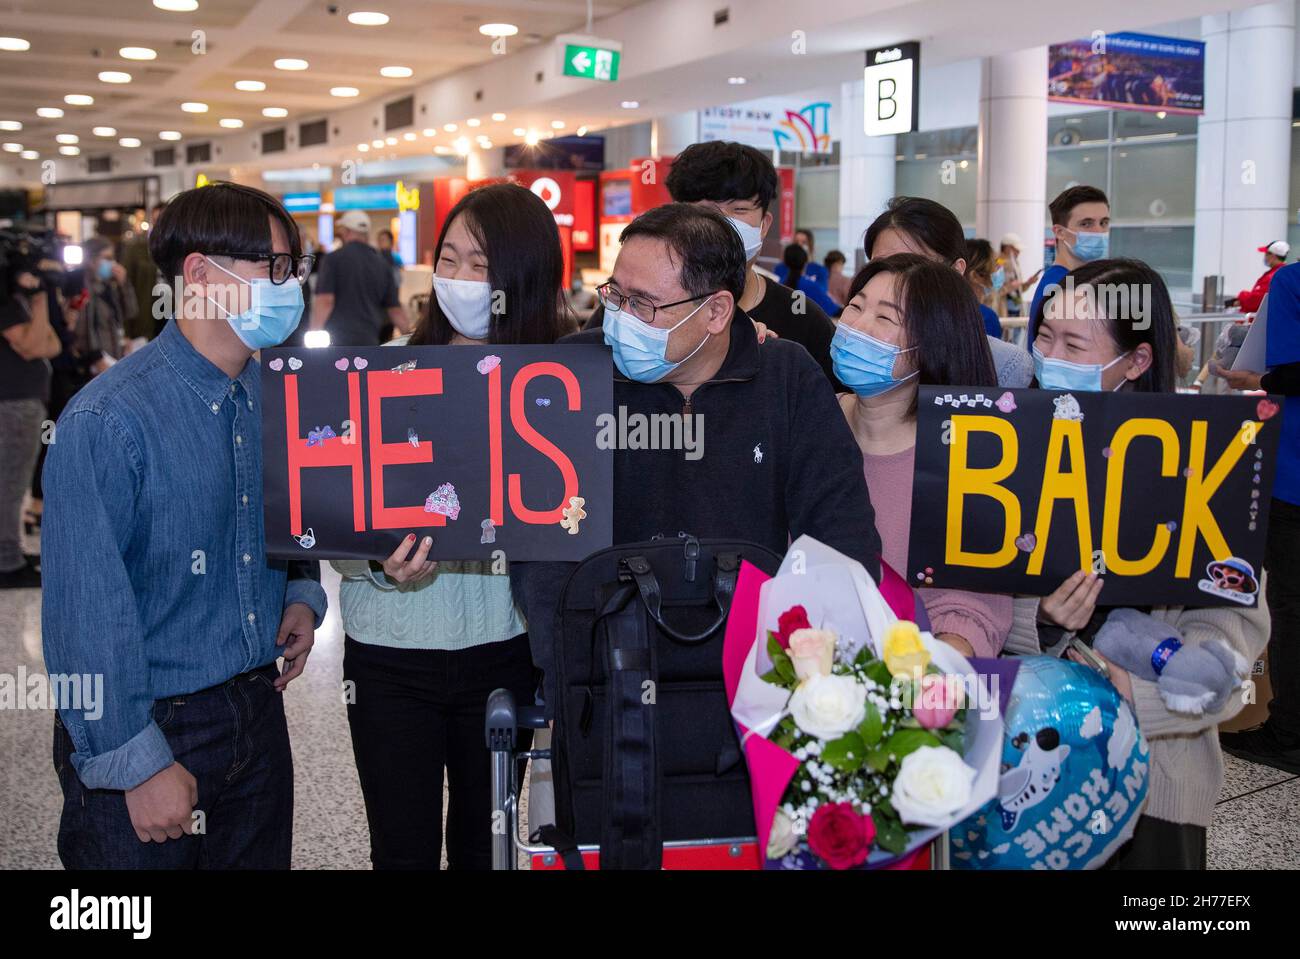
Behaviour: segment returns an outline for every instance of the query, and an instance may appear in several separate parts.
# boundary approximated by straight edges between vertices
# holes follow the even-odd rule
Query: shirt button
[[[219,404],[215,402],[211,404],[211,408],[213,412],[219,412]]]
[[[250,563],[251,559],[250,554],[245,553],[243,556],[243,562],[246,564]]]
[[[247,617],[249,623],[255,622],[255,613],[250,612]]]
[[[245,494],[241,497],[243,505],[247,505],[248,501],[248,498],[246,494]]]
[[[252,410],[253,408],[253,404],[251,400],[250,399],[247,403],[248,410]]]
[[[232,395],[236,392],[236,388],[235,384],[232,383],[230,386],[230,391]]]
[[[242,443],[242,436],[237,434],[235,438],[237,445],[241,445]]]

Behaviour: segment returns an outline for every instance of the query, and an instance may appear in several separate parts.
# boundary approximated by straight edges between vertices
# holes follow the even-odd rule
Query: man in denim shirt
[[[296,227],[280,202],[260,191],[228,183],[183,192],[171,203],[149,236],[152,258],[183,292],[160,336],[82,388],[60,417],[45,471],[43,642],[50,676],[82,676],[82,690],[103,688],[96,703],[62,701],[55,725],[54,760],[65,798],[57,846],[67,868],[288,868],[290,859],[293,795],[292,764],[281,692],[302,671],[327,605],[316,565],[267,560],[264,555],[259,372],[252,353],[285,340],[302,316],[300,278],[306,275]]]

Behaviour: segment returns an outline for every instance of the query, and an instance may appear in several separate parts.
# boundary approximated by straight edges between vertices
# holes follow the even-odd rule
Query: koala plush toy
[[[1241,655],[1222,640],[1216,638],[1194,645],[1184,645],[1177,630],[1165,622],[1133,609],[1122,608],[1112,611],[1096,635],[1093,648],[1138,678],[1155,682],[1166,707],[1173,712],[1194,715],[1219,712],[1247,677],[1249,665]]]

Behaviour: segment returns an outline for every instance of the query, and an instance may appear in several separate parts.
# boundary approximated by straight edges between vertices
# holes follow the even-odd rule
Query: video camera
[[[0,303],[6,303],[19,293],[29,294],[39,289],[48,289],[57,286],[63,273],[62,268],[56,270],[41,268],[42,261],[51,260],[62,264],[65,243],[55,232],[46,230],[34,231],[24,231],[12,229],[0,229]],[[25,273],[29,274],[40,283],[34,288],[19,286],[18,277]]]

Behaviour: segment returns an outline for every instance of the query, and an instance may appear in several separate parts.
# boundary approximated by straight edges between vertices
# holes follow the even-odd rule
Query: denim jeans
[[[486,870],[491,868],[492,804],[490,782],[490,755],[485,742],[486,697],[496,688],[510,688],[519,704],[532,704],[538,683],[526,633],[511,639],[453,651],[387,647],[345,639],[344,679],[354,683],[355,696],[347,707],[355,758],[369,823],[372,863],[376,869],[439,869],[441,860],[444,766],[448,782],[447,851],[450,870]],[[517,749],[529,748],[531,730],[519,730]]]
[[[287,869],[290,865],[293,806],[293,768],[282,695],[272,687],[277,667],[270,664],[194,694],[160,699],[153,704],[153,718],[164,734],[177,760],[195,779],[205,832],[159,843],[140,841],[132,827],[122,790],[86,789],[70,763],[73,744],[59,716],[55,716],[53,760],[64,798],[58,841],[59,858],[67,869]]]

